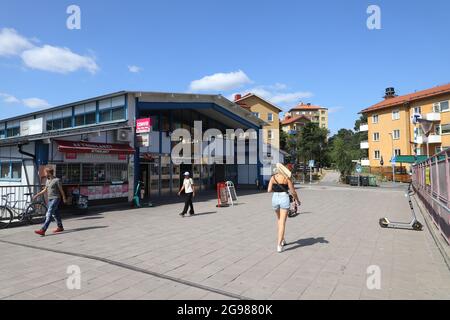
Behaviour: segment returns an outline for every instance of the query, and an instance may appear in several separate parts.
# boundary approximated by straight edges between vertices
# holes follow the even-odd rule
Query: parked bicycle
[[[28,198],[24,200],[10,200],[10,196],[15,193],[9,193],[2,196],[3,203],[0,207],[0,229],[8,227],[15,219],[20,222],[24,222],[29,224],[36,223],[42,223],[45,217],[47,210],[47,206],[43,200],[32,200],[33,193],[27,193],[23,194]]]

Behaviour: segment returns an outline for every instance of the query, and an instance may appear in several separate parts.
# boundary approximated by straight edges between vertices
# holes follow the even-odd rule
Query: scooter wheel
[[[413,225],[413,229],[417,231],[421,231],[423,230],[423,226],[420,222],[416,221]]]
[[[385,218],[381,218],[379,221],[380,226],[383,228],[387,228],[388,224]]]

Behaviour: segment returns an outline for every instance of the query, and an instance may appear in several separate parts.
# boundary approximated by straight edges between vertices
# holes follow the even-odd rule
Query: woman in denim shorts
[[[285,237],[286,220],[290,206],[289,191],[297,203],[300,202],[297,194],[291,179],[291,172],[279,162],[274,170],[274,175],[271,177],[268,188],[268,193],[273,192],[272,202],[272,206],[276,213],[278,224],[278,234],[277,251],[282,253],[283,248],[286,244]]]

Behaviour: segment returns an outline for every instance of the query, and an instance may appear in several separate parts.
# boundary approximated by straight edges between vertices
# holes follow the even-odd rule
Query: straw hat
[[[283,164],[279,163],[277,163],[275,168],[274,169],[274,174],[278,174],[277,173],[281,174],[287,178],[290,179],[292,175],[291,171],[284,166]]]

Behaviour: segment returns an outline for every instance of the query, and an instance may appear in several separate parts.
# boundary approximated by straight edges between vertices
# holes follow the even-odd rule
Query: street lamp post
[[[393,162],[395,157],[394,142],[393,133],[389,133],[390,137],[391,135],[392,152],[392,156],[391,160],[392,166],[393,182],[394,185],[395,183],[395,163]]]

